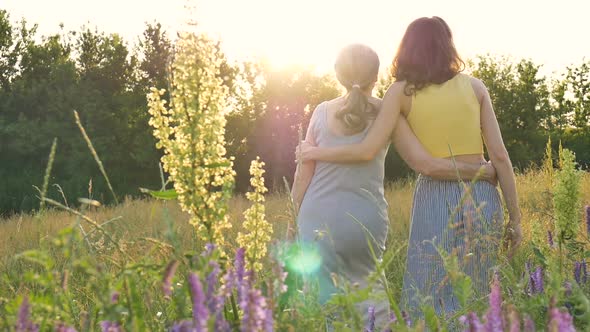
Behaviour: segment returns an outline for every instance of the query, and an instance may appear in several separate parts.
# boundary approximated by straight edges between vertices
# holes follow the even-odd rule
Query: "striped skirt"
[[[471,184],[467,181],[464,185],[456,181],[441,181],[420,175],[416,184],[411,217],[411,226],[406,266],[403,283],[402,300],[407,310],[415,317],[422,317],[420,306],[433,306],[438,315],[457,311],[461,307],[454,295],[450,280],[445,269],[444,257],[450,258],[452,254],[457,257],[459,268],[471,278],[476,299],[489,293],[489,284],[496,261],[501,235],[503,220],[503,210],[498,192],[492,184],[482,181]]]

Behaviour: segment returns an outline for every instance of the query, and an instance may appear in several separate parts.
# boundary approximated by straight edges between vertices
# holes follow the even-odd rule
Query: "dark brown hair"
[[[464,69],[465,64],[458,54],[454,44],[451,30],[443,19],[435,16],[430,18],[424,17],[415,20],[408,27],[399,46],[392,64],[392,74],[396,81],[406,81],[405,94],[410,95],[431,84],[440,84],[446,82]]]
[[[345,102],[341,109],[336,113],[336,118],[342,121],[351,132],[358,132],[366,128],[368,121],[376,116],[378,110],[374,105],[370,103],[367,96],[362,92],[377,81],[380,62],[378,56],[375,51],[366,45],[358,44],[351,44],[342,49],[339,54],[335,63],[335,70],[338,81],[347,89],[347,93]]]

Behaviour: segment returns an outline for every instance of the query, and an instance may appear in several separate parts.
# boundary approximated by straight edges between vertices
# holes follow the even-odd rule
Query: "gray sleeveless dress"
[[[383,185],[384,175],[384,161],[387,151],[385,146],[372,161],[357,163],[337,163],[317,162],[314,175],[304,197],[297,220],[300,240],[307,244],[312,244],[318,248],[322,259],[321,269],[311,277],[317,277],[319,282],[320,302],[325,303],[339,289],[333,284],[331,274],[337,274],[351,283],[358,283],[360,287],[366,287],[368,275],[375,270],[375,263],[367,240],[369,237],[376,255],[380,259],[385,247],[389,223]],[[366,135],[368,128],[357,134],[349,136],[338,136],[331,133],[327,124],[327,101],[317,107],[310,122],[311,129],[316,140],[316,144],[321,147],[329,147],[360,142]],[[386,301],[381,301],[385,303],[369,303],[376,306],[376,315],[386,314],[388,307]],[[360,310],[365,310],[369,304],[361,306]]]

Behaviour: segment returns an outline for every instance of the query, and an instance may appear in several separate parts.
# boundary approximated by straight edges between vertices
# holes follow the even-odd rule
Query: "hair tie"
[[[352,88],[356,88],[355,87],[360,89],[360,85],[358,84],[354,84],[353,83]]]

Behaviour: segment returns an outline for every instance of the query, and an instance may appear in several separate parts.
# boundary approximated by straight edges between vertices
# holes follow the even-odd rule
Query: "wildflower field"
[[[60,150],[52,147],[45,184],[39,188],[40,209],[32,214],[16,215],[0,222],[0,325],[3,330],[30,331],[326,331],[329,325],[336,331],[584,331],[590,329],[590,284],[586,266],[590,251],[590,203],[590,174],[576,169],[575,156],[568,149],[548,150],[544,166],[517,174],[517,181],[523,216],[523,245],[510,261],[501,252],[496,275],[490,286],[490,294],[474,294],[469,279],[461,270],[462,263],[450,256],[444,257],[450,280],[463,309],[450,317],[438,317],[428,305],[422,307],[424,319],[408,316],[400,300],[413,180],[387,184],[387,197],[391,224],[387,250],[367,290],[337,279],[341,291],[324,307],[317,305],[313,284],[306,281],[307,266],[319,264],[312,253],[298,246],[295,240],[294,212],[287,191],[267,193],[264,183],[264,162],[257,159],[251,163],[251,191],[243,197],[233,193],[232,157],[225,154],[224,139],[226,90],[220,82],[218,61],[211,56],[214,43],[200,36],[186,34],[178,41],[171,67],[169,90],[152,90],[148,98],[152,126],[160,148],[164,151],[162,185],[159,190],[145,190],[145,199],[123,199],[118,205],[103,207],[92,198],[53,200],[46,197],[52,158]],[[388,301],[392,318],[383,326],[375,326],[372,307],[366,312],[358,312],[356,304],[366,301]],[[108,183],[108,174],[92,146],[91,138],[84,136]],[[371,288],[376,282],[385,285],[385,296],[375,296]],[[168,93],[169,102],[162,97]]]

